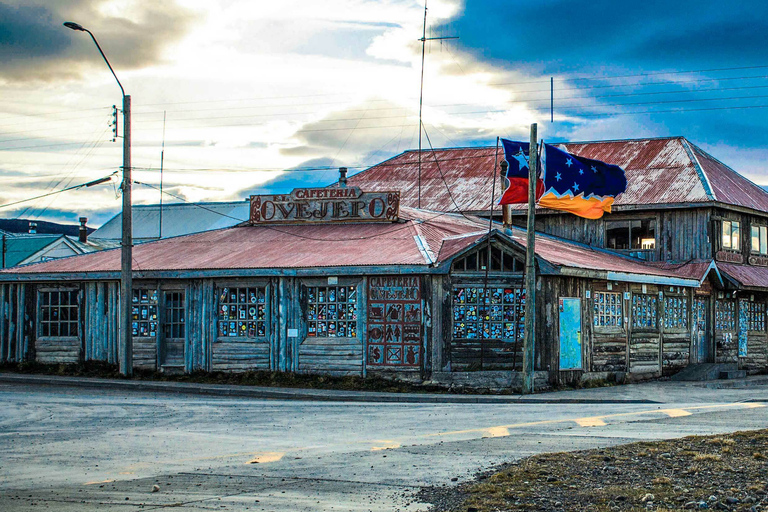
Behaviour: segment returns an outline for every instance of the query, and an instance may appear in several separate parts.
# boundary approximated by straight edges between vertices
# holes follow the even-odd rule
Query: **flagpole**
[[[525,308],[525,333],[523,349],[523,357],[522,394],[530,394],[534,392],[534,353],[536,324],[535,319],[535,285],[536,281],[535,270],[535,212],[537,181],[538,153],[537,144],[537,123],[531,124],[529,153],[528,200],[527,234],[525,280],[526,303]]]

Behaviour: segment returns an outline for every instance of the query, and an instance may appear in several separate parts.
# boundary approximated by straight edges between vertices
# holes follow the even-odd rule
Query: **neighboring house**
[[[0,267],[5,268],[35,263],[73,256],[115,247],[114,243],[106,241],[94,241],[80,242],[77,238],[65,235],[27,234],[6,234],[4,245],[5,256],[0,263]]]
[[[137,243],[230,227],[247,221],[249,217],[249,204],[247,200],[231,202],[178,203],[158,205],[136,205],[132,206],[133,232],[133,241]],[[90,239],[121,241],[122,236],[122,213],[118,213],[90,235]]]

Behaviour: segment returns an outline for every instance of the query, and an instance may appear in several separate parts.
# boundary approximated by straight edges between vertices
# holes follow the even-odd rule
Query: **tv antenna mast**
[[[422,156],[422,142],[423,122],[422,118],[423,106],[423,93],[424,77],[425,55],[425,47],[426,41],[439,40],[458,39],[458,36],[446,37],[426,37],[427,11],[427,0],[425,0],[423,29],[422,38],[419,39],[422,43],[421,74],[419,106],[419,136],[418,159],[418,200],[417,205],[419,209],[421,206],[421,178]]]

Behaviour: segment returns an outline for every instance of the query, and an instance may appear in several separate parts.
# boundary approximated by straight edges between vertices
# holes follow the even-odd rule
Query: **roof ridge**
[[[704,150],[700,147],[695,144],[689,142],[694,148],[705,155],[710,159],[726,168],[740,178],[744,180],[759,189],[763,193],[768,195],[768,191],[763,188],[763,186],[759,185],[717,158],[710,153]]]
[[[701,165],[695,152],[691,146],[698,148],[683,137],[681,140],[682,145],[692,162],[695,170],[703,187],[708,199],[712,201],[718,201],[708,177],[705,171]]]

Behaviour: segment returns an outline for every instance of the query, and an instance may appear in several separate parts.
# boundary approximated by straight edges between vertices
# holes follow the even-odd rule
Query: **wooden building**
[[[250,222],[239,226],[144,243],[134,248],[133,342],[135,367],[165,371],[226,371],[265,370],[363,375],[378,374],[419,381],[498,388],[517,385],[521,363],[525,297],[523,285],[525,230],[506,228],[479,215],[492,216],[489,182],[494,175],[494,148],[440,150],[423,158],[421,209],[416,208],[415,153],[408,152],[349,179],[351,187],[294,190],[291,194],[252,197]],[[682,138],[568,145],[569,150],[625,167],[629,186],[613,213],[593,222],[555,212],[540,212],[536,245],[537,287],[536,378],[563,383],[594,378],[639,379],[673,373],[696,362],[729,362],[751,371],[768,370],[765,314],[768,273],[762,254],[768,217],[768,194]],[[0,271],[0,359],[7,361],[34,359],[45,362],[117,361],[120,253],[118,249]],[[476,185],[481,198],[470,195],[465,180]]]

